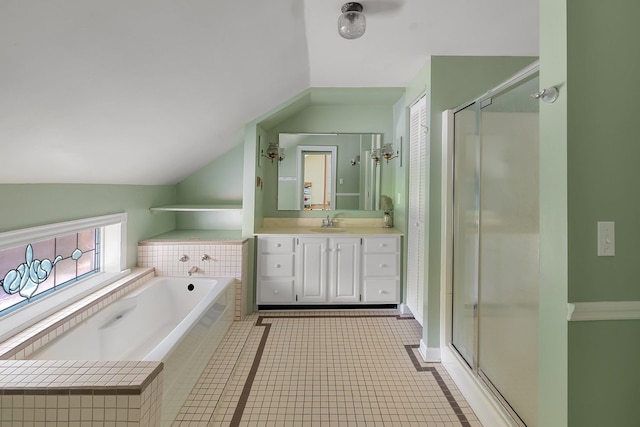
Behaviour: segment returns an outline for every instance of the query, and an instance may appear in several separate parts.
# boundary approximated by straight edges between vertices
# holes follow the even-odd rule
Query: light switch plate
[[[597,224],[597,237],[598,242],[597,255],[600,256],[615,256],[615,222],[611,221],[599,221]]]

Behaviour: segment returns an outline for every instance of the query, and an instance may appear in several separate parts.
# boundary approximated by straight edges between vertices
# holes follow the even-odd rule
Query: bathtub
[[[170,425],[233,321],[234,313],[234,278],[155,277],[145,284],[110,304],[30,356],[31,359],[64,360],[131,360],[160,361],[164,362],[163,380],[162,425]]]

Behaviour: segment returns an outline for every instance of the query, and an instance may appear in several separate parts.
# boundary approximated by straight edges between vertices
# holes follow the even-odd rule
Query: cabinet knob
[[[381,295],[387,293],[383,290],[379,290],[378,293],[381,294]]]
[[[381,244],[380,242],[379,247],[381,247],[381,248],[386,246],[386,244],[382,243]]]
[[[275,294],[279,294],[279,289],[278,291],[277,289],[272,292]]]
[[[276,264],[275,267],[277,268],[281,268],[281,264]]]
[[[283,245],[281,243],[277,243],[275,246],[279,248],[280,247]]]
[[[384,268],[387,266],[384,264],[380,264],[379,266],[380,268]]]

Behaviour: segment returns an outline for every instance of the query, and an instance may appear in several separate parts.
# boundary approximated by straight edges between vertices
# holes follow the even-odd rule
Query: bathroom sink
[[[311,228],[310,231],[320,233],[339,233],[344,232],[347,230],[343,228],[336,228],[328,227],[324,228],[320,227],[318,228]]]

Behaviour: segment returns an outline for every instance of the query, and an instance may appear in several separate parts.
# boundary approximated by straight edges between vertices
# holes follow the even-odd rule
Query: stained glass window
[[[62,236],[5,249],[0,251],[0,316],[1,316],[77,281],[99,272],[100,268],[100,228],[94,228]]]

